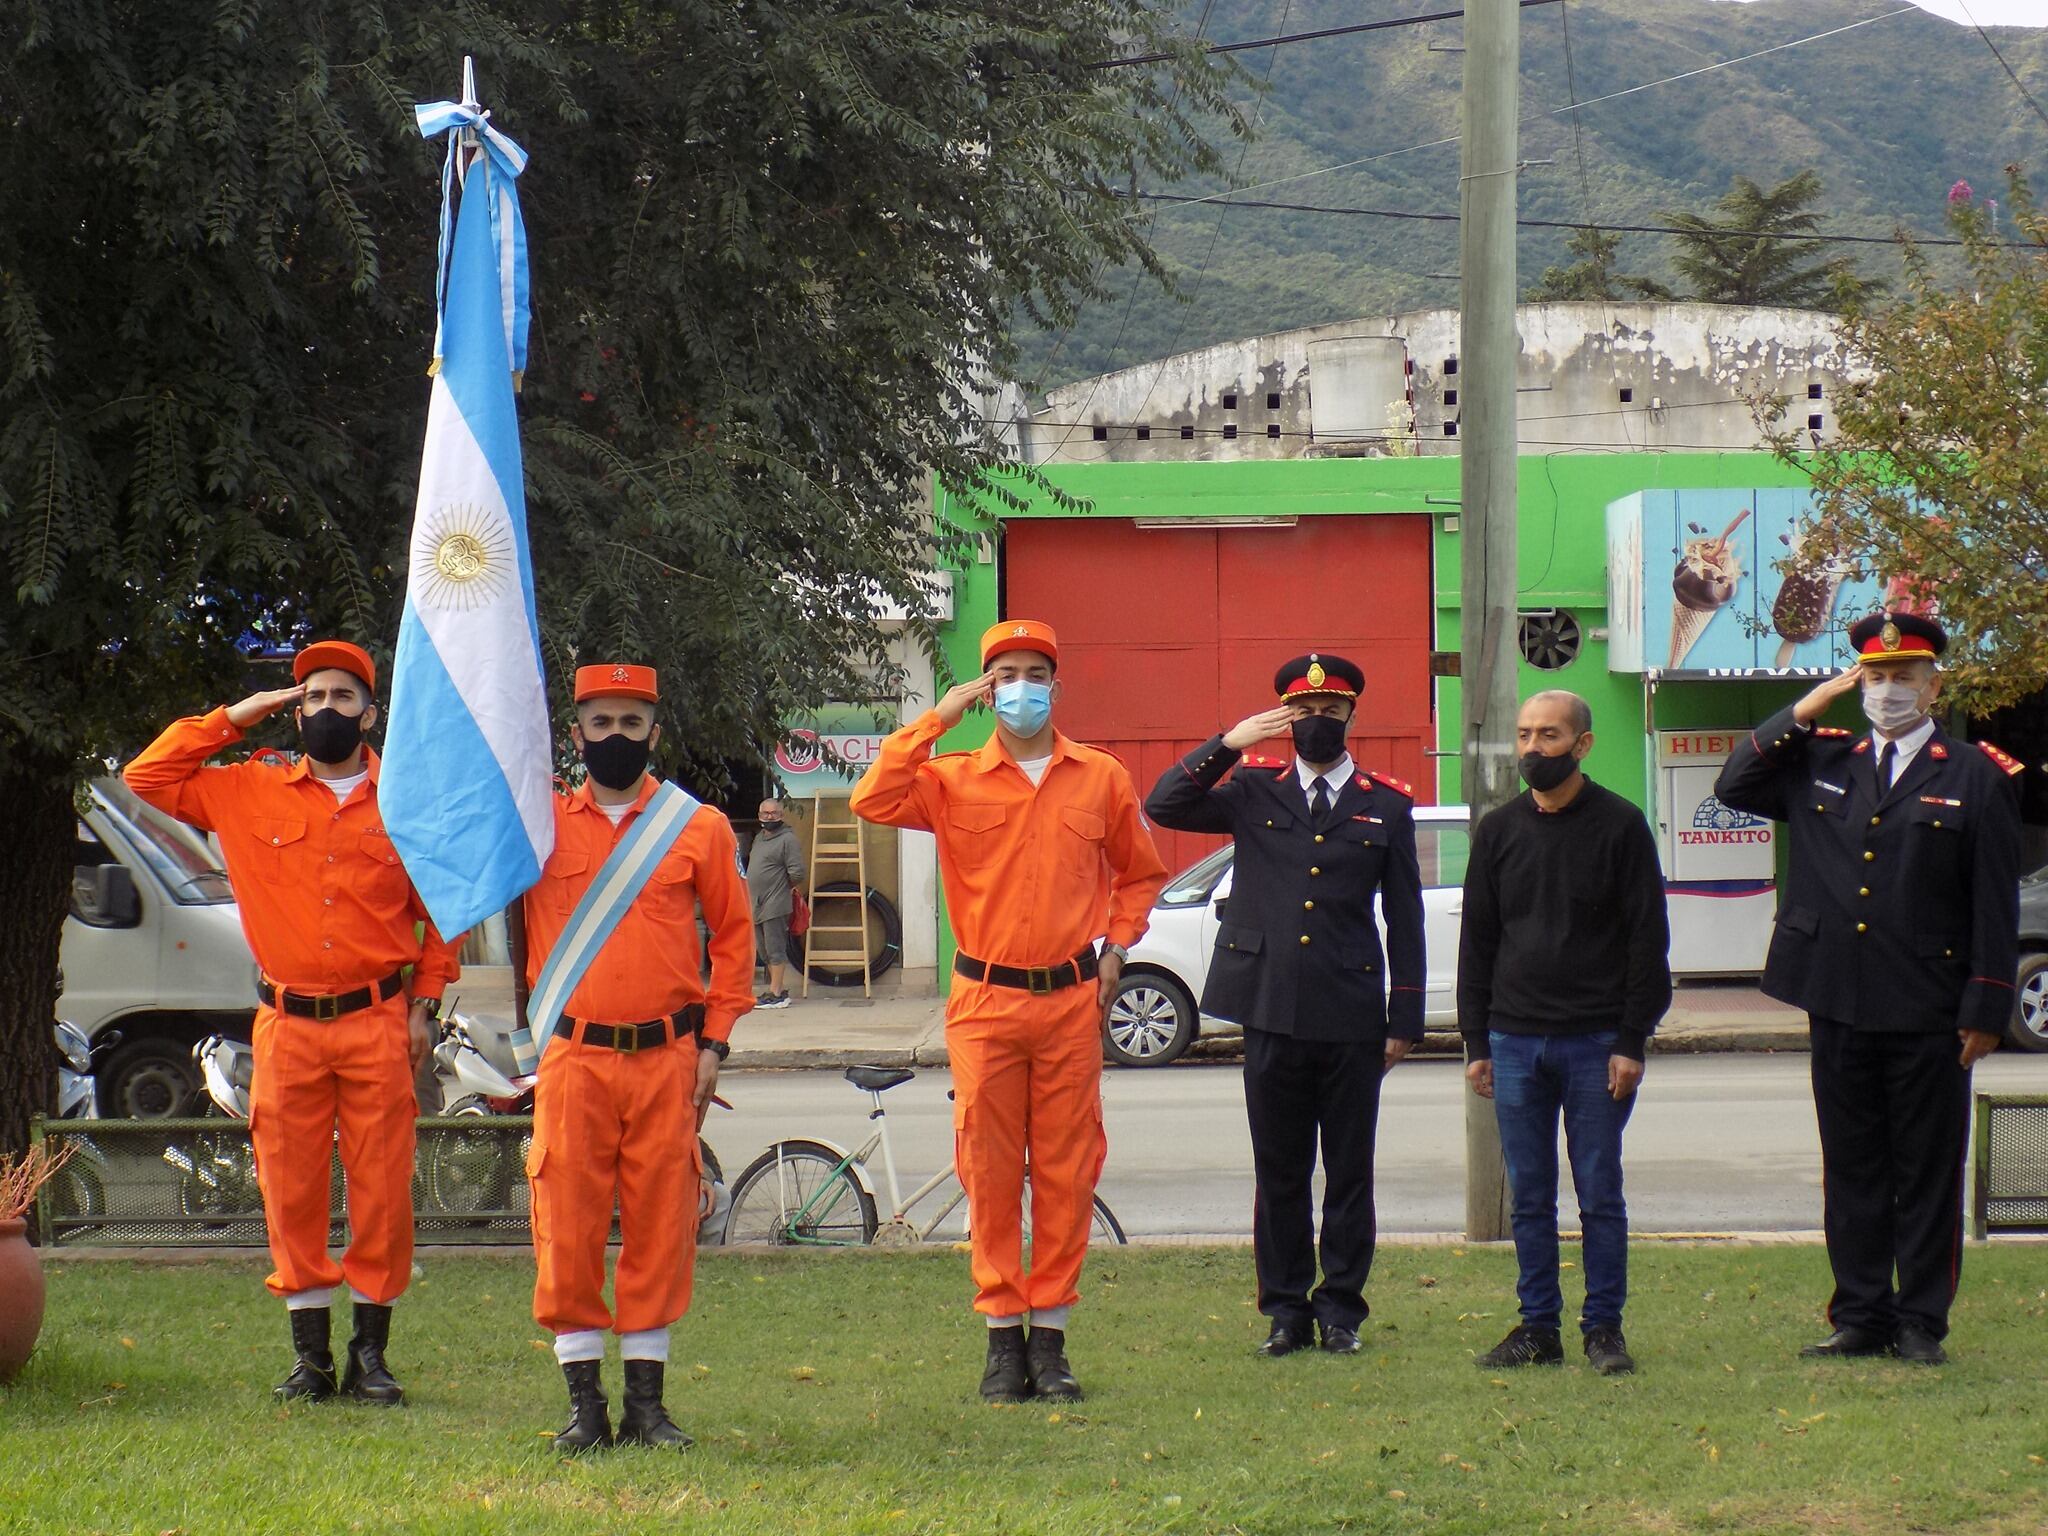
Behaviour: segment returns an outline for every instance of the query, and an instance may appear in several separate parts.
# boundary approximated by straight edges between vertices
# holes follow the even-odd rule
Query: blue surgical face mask
[[[1027,680],[1019,680],[998,685],[994,690],[993,707],[1000,723],[1014,735],[1027,739],[1036,736],[1048,723],[1051,711],[1051,685]]]

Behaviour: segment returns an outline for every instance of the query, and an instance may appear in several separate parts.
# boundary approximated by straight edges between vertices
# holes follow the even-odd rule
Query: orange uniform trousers
[[[998,987],[955,976],[948,1007],[946,1039],[955,1089],[956,1167],[968,1200],[976,1311],[1000,1318],[1074,1303],[1093,1219],[1093,1198],[1108,1150],[1101,1108],[1101,1014],[1094,980],[1048,994]],[[1027,1273],[1024,1255],[1023,1196],[1027,1165],[1030,1185],[1031,1258]]]
[[[536,1087],[534,1137],[526,1165],[532,1194],[531,1224],[536,1257],[535,1320],[553,1332],[611,1329],[621,1334],[667,1327],[686,1312],[691,1298],[700,1189],[694,1089],[697,1048],[689,1034],[661,1047],[626,1052],[556,1036],[546,1047]],[[605,1302],[605,1253],[616,1200],[622,1239],[611,1308]]]
[[[266,1004],[258,1007],[254,1020],[250,1126],[274,1270],[265,1283],[281,1297],[345,1282],[376,1304],[388,1304],[402,1294],[410,1278],[414,1238],[413,1199],[416,1099],[408,1046],[408,1002],[402,994],[327,1022],[287,1015]],[[339,1265],[329,1253],[331,1164],[337,1133],[347,1189],[350,1242]]]

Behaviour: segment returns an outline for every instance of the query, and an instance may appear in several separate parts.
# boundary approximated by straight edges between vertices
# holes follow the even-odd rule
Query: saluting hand
[[[1249,717],[1234,726],[1223,735],[1223,745],[1233,750],[1241,751],[1263,740],[1290,732],[1292,723],[1302,714],[1298,707],[1291,705],[1281,705]]]
[[[985,673],[978,677],[954,686],[935,705],[936,712],[948,727],[957,725],[972,705],[988,702],[992,696],[994,681],[992,673]]]
[[[285,707],[296,703],[303,697],[305,690],[303,684],[289,688],[255,693],[228,708],[227,717],[229,723],[240,729],[245,729]]]
[[[1837,699],[1856,690],[1860,686],[1861,664],[1857,663],[1836,676],[1824,681],[1811,690],[1794,707],[1795,718],[1801,725],[1812,726]]]

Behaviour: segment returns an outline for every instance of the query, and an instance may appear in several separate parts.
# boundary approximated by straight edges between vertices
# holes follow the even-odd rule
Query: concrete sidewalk
[[[869,1000],[856,991],[813,985],[809,999],[793,993],[789,1009],[753,1012],[741,1018],[733,1033],[730,1066],[769,1069],[831,1068],[862,1063],[909,1066],[942,1066],[947,1062],[942,999],[882,991]],[[1751,982],[1682,984],[1651,1048],[1653,1052],[1807,1051],[1808,1038],[1805,1014],[1762,996]],[[1219,1039],[1195,1048],[1203,1057],[1238,1055],[1236,1039]],[[1432,1035],[1421,1049],[1428,1054],[1446,1054],[1455,1049],[1454,1037]]]

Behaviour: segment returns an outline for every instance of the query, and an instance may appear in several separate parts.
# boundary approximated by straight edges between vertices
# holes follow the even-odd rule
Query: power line
[[[1977,23],[1965,0],[1959,0],[1960,5],[1974,30],[2000,64],[2006,74],[2037,117],[2041,118],[2044,124],[2048,124],[2048,113],[2036,100],[1984,28]]]
[[[1203,51],[1209,54],[1226,54],[1370,32],[1408,27],[1463,18],[1465,11],[1458,9],[1404,18],[1388,19],[1281,35],[1229,44],[1210,44]],[[1163,62],[1174,57],[1171,52],[1157,52],[1148,54],[1102,61],[1090,66],[1096,70]],[[1523,9],[1562,3],[1562,0],[1518,0]]]

